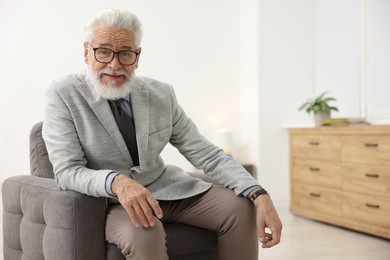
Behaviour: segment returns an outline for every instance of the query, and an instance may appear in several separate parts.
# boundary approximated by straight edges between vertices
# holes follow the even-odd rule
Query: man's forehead
[[[127,47],[131,48],[134,44],[135,39],[134,37],[134,33],[128,30],[120,28],[114,27],[101,27],[96,30],[92,42],[99,45],[101,47],[113,47],[114,45],[122,47]]]
[[[108,47],[106,48],[118,47],[122,49],[131,49],[132,47],[133,46],[129,43],[119,44],[121,43],[114,43],[101,41],[97,41],[96,44],[99,47]]]

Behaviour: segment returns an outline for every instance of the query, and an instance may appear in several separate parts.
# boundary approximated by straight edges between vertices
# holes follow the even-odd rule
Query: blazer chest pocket
[[[158,135],[162,133],[164,133],[168,131],[170,132],[172,128],[172,122],[169,116],[168,116],[161,114],[159,115],[155,115],[150,117],[149,120],[149,135],[150,137],[157,134]]]
[[[157,129],[152,132],[150,132],[148,139],[148,154],[152,154],[156,153],[156,155],[159,155],[162,151],[171,138],[172,129],[171,125],[163,128]]]
[[[169,132],[171,132],[172,127],[171,126],[171,125],[167,123],[168,124],[162,125],[157,125],[159,126],[154,125],[154,127],[151,126],[149,130],[149,137],[153,136],[154,135],[158,135],[162,133]]]

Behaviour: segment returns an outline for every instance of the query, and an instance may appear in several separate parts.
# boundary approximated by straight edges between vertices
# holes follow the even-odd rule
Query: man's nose
[[[122,68],[122,64],[119,61],[119,59],[118,54],[115,54],[113,60],[109,63],[109,67],[114,70],[116,70]]]

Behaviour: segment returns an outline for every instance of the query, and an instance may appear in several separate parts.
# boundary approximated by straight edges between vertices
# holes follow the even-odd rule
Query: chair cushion
[[[214,260],[218,259],[218,240],[217,233],[204,229],[188,225],[172,223],[173,224],[164,224],[164,228],[167,236],[167,247],[168,255],[170,260]],[[125,257],[121,253],[120,249],[115,245],[106,243],[106,260],[125,260]]]
[[[35,124],[32,129],[30,133],[30,165],[31,175],[40,177],[49,178],[53,179],[54,177],[52,164],[50,163],[47,150],[42,136],[42,128],[43,122],[38,122],[40,123]]]
[[[218,259],[217,255],[218,249],[218,238],[217,233],[209,230],[188,225],[173,223],[175,224],[164,224],[164,228],[166,232],[167,236],[167,244],[168,254],[171,260],[176,259]],[[191,256],[195,256],[198,258],[188,258]],[[200,258],[201,254],[204,257]]]

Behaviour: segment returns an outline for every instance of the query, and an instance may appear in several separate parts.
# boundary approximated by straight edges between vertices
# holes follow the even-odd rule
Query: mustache
[[[126,79],[129,79],[130,78],[129,74],[125,71],[121,69],[117,70],[115,70],[115,71],[109,68],[105,68],[103,69],[98,72],[98,76],[99,78],[104,74],[109,74],[121,76],[125,76]]]

